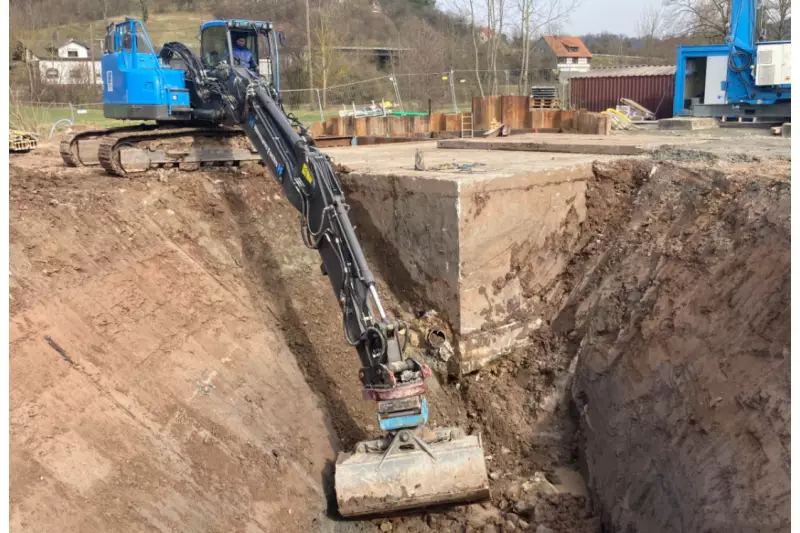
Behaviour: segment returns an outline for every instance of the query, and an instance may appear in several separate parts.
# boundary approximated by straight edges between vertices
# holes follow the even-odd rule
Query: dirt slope
[[[789,531],[790,377],[790,207],[789,164],[706,167],[632,163],[598,168],[589,206],[595,240],[577,255],[572,271],[575,287],[558,325],[566,331],[576,330],[581,340],[573,393],[580,411],[590,486],[604,512],[604,521],[615,531]]]
[[[247,265],[247,248],[230,223],[225,202],[208,178],[197,174],[179,185],[147,180],[118,180],[88,172],[22,168],[12,162],[10,178],[11,241],[11,531],[50,531],[305,531],[315,526],[327,506],[321,482],[338,445],[320,401],[307,384],[286,338],[268,307],[256,305]]]

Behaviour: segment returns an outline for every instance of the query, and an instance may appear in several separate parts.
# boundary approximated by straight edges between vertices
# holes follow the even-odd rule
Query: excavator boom
[[[343,316],[343,336],[355,348],[362,366],[359,372],[365,399],[377,401],[379,426],[385,432],[384,437],[358,444],[354,453],[340,455],[336,465],[335,482],[340,514],[344,516],[371,515],[449,503],[481,500],[489,497],[488,479],[480,436],[467,435],[458,428],[427,430],[428,410],[424,380],[432,374],[428,366],[405,355],[403,349],[407,326],[388,317],[377,293],[375,279],[367,263],[348,215],[348,206],[338,178],[328,157],[317,149],[301,124],[284,113],[275,87],[252,70],[236,64],[231,56],[211,69],[188,68],[187,73],[197,94],[222,101],[226,125],[241,129],[282,187],[287,199],[300,212],[303,241],[320,254],[322,271],[328,276]],[[189,49],[171,43],[171,50],[188,65],[198,65]]]

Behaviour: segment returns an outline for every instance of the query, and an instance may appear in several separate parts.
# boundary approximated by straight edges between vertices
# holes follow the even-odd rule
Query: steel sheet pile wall
[[[626,98],[636,102],[655,113],[658,119],[672,117],[674,85],[674,75],[646,75],[644,76],[586,77],[571,78],[570,83],[571,106],[576,109],[584,108],[590,111],[600,112],[610,108],[615,108],[619,103],[619,98]]]

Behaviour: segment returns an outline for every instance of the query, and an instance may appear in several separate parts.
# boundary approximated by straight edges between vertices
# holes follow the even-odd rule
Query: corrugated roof
[[[593,57],[591,53],[579,37],[563,36],[543,36],[543,38],[553,51],[557,57],[584,57],[588,58]],[[569,51],[568,47],[574,49]]]
[[[632,66],[620,67],[600,68],[592,69],[583,73],[577,73],[571,76],[571,78],[591,78],[614,77],[662,76],[669,75],[674,75],[676,71],[676,67],[672,65],[667,66]]]

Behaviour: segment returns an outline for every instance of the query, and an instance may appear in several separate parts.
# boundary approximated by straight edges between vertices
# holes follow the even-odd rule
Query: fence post
[[[403,104],[396,79],[394,75],[393,74],[390,78],[390,79],[393,85],[395,91],[396,97],[400,105],[401,112],[403,112],[404,111]]]
[[[317,88],[315,89],[317,98],[321,122],[325,121],[324,115],[324,111],[323,109],[319,91],[319,89]]]
[[[455,90],[454,70],[452,68],[449,73],[450,86],[451,92],[451,97],[453,109],[453,112],[457,114],[459,112],[457,104],[457,100]]]

